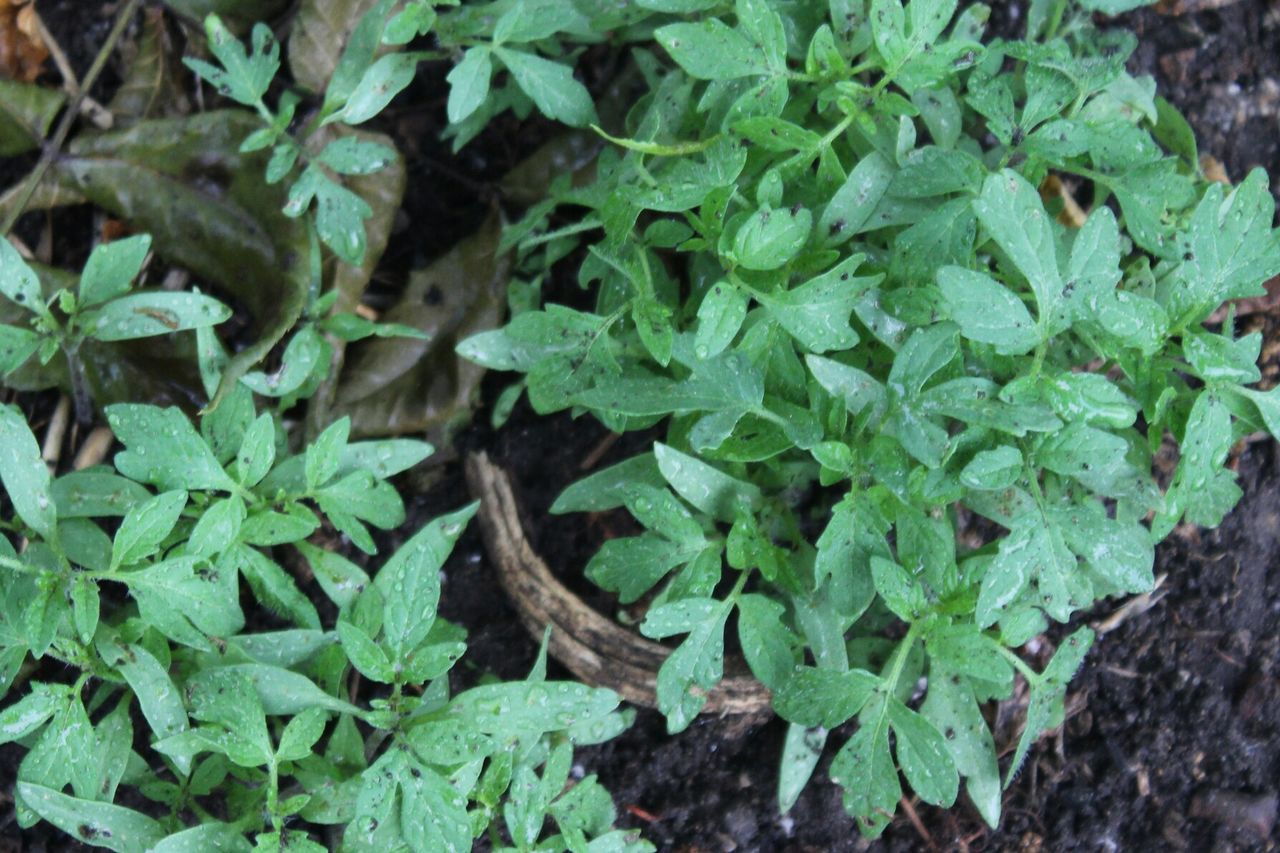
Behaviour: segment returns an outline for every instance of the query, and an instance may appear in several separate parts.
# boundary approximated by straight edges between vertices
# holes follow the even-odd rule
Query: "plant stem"
[[[12,208],[0,226],[0,238],[6,237],[26,207],[48,168],[57,156],[78,114],[80,106],[100,74],[126,26],[132,20],[140,0],[127,0],[119,12],[111,30],[68,106],[52,138],[46,141],[40,160],[29,176],[16,205]]]

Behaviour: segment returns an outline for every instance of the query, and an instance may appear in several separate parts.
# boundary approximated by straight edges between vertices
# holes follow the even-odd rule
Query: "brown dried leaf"
[[[374,6],[377,0],[304,0],[295,18],[287,48],[289,67],[298,84],[316,93],[323,92],[333,74],[344,47],[352,32],[366,12]]]
[[[144,11],[142,27],[136,38],[121,48],[128,69],[121,85],[109,105],[118,127],[128,127],[143,119],[180,115],[189,112],[189,107],[176,66],[174,45],[166,25],[163,9],[150,7]]]
[[[43,39],[36,9],[25,0],[0,0],[0,76],[23,82],[31,82],[39,77],[50,54],[49,50]]]
[[[469,416],[483,369],[458,358],[454,351],[457,342],[474,333],[496,327],[505,311],[505,294],[510,268],[510,256],[496,252],[502,229],[501,218],[495,210],[480,229],[423,270],[414,273],[399,303],[384,315],[382,320],[416,327],[432,337],[427,341],[399,338],[375,338],[352,345],[338,388],[334,416],[351,415],[353,432],[367,436],[426,432],[429,439],[439,447],[446,446],[450,429]]]

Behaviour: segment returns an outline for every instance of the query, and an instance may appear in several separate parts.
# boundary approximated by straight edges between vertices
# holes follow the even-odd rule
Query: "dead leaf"
[[[290,0],[163,0],[169,7],[195,24],[201,24],[207,15],[216,13],[232,31],[238,34],[245,34],[254,22],[269,20],[279,14]]]
[[[247,112],[231,110],[206,113],[186,118],[143,121],[129,129],[77,137],[51,166],[44,183],[78,196],[127,221],[135,231],[151,233],[157,254],[191,271],[199,284],[214,286],[246,307],[255,321],[256,339],[233,358],[222,375],[226,389],[264,357],[297,322],[309,295],[308,246],[304,222],[283,216],[284,189],[263,183],[264,153],[242,154],[238,145],[261,124]],[[47,190],[38,194],[44,201],[57,194]]]
[[[323,92],[332,76],[347,41],[365,13],[371,9],[378,0],[304,0],[295,17],[287,48],[289,66],[297,83],[315,93]]]
[[[27,0],[0,0],[0,76],[13,80],[30,83],[39,77],[50,54],[47,46],[43,40],[36,10]]]
[[[497,326],[506,310],[505,293],[510,267],[510,256],[496,252],[502,230],[501,218],[495,210],[480,229],[423,270],[414,273],[399,303],[383,316],[382,321],[410,325],[432,336],[428,341],[399,338],[374,338],[351,345],[338,388],[333,416],[351,415],[353,433],[369,436],[425,432],[437,447],[447,446],[450,431],[469,416],[483,369],[457,357],[454,350],[458,341],[474,333]]]
[[[30,83],[0,78],[0,156],[10,156],[26,152],[39,147],[66,99],[64,92]]]
[[[127,70],[120,86],[109,105],[119,128],[128,127],[141,120],[189,113],[189,106],[174,59],[176,54],[171,36],[166,25],[164,11],[159,8],[144,9],[141,29],[135,39],[121,48]]]

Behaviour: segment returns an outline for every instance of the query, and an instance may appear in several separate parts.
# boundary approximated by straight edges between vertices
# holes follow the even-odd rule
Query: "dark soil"
[[[778,721],[749,728],[732,719],[699,718],[685,733],[671,738],[657,713],[641,710],[632,729],[606,745],[579,751],[577,761],[612,790],[624,825],[640,827],[661,849],[682,851],[1003,850],[1274,850],[1280,833],[1265,824],[1265,799],[1280,788],[1280,577],[1269,570],[1280,539],[1280,472],[1273,442],[1247,447],[1236,462],[1246,497],[1221,528],[1210,533],[1181,530],[1159,549],[1156,574],[1167,576],[1145,612],[1133,612],[1100,637],[1068,696],[1072,713],[1059,736],[1043,739],[1006,795],[1003,825],[991,832],[963,800],[950,812],[916,804],[918,827],[901,813],[878,843],[865,844],[841,807],[839,791],[826,780],[826,762],[789,816],[779,816],[775,803],[776,768],[784,729]],[[1163,0],[1164,15],[1150,10],[1126,18],[1141,40],[1132,69],[1157,76],[1160,93],[1184,111],[1197,133],[1202,151],[1220,160],[1233,180],[1261,164],[1280,193],[1280,4],[1266,0]],[[437,140],[444,96],[439,83],[419,81],[407,99],[395,103],[385,129],[397,136],[408,158],[410,179],[403,226],[393,238],[374,290],[388,300],[408,269],[443,251],[480,221],[495,195],[492,183],[538,140],[506,124],[476,141],[458,161]],[[607,436],[594,421],[537,417],[522,404],[501,431],[489,429],[487,408],[458,440],[460,450],[486,448],[514,474],[528,531],[536,548],[555,569],[573,579],[602,539],[630,532],[628,519],[613,515],[554,517],[545,511],[561,488],[581,476],[579,465]],[[442,614],[466,626],[471,637],[460,684],[487,672],[520,678],[532,664],[537,649],[500,592],[473,525],[447,567]],[[86,68],[107,26],[81,0],[40,0],[43,17],[78,69]],[[431,480],[405,482],[412,525],[468,500],[458,464],[450,463]],[[0,850],[79,850],[45,825],[18,834],[8,802],[0,822]],[[628,434],[607,450],[599,465],[638,453],[649,436]],[[0,749],[0,789],[10,791],[20,750]],[[1274,317],[1257,315],[1245,321],[1264,325],[1272,363],[1280,336]],[[1076,622],[1104,624],[1123,602],[1105,602]],[[1000,18],[1017,27],[1027,3],[998,4]],[[491,401],[508,377],[489,377],[484,397]],[[594,592],[588,599],[609,610],[608,600]]]

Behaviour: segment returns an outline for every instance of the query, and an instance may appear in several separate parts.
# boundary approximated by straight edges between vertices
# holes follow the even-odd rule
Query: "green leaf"
[[[853,277],[852,272],[865,260],[863,255],[854,255],[827,272],[793,289],[774,294],[760,293],[758,298],[772,317],[804,347],[814,353],[853,349],[860,337],[849,325],[848,319],[862,294],[882,280],[882,276]]]
[[[699,305],[697,313],[698,323],[695,339],[695,351],[699,358],[709,358],[723,352],[735,338],[747,314],[749,299],[738,287],[727,281],[720,281],[710,288]]]
[[[765,207],[758,209],[741,225],[734,238],[733,251],[739,265],[747,270],[772,270],[780,268],[795,257],[808,241],[813,221],[812,213],[804,207],[797,206],[790,209],[775,210]]]
[[[708,80],[727,80],[770,73],[770,66],[762,50],[740,33],[713,17],[697,23],[678,23],[666,25],[654,31],[654,36],[671,57],[693,78]]]
[[[786,814],[793,807],[810,780],[824,749],[827,739],[827,731],[823,728],[808,728],[792,723],[787,730],[780,767],[777,799],[780,813]]]
[[[1220,396],[1210,388],[1197,395],[1188,418],[1180,447],[1181,455],[1172,483],[1165,497],[1165,510],[1158,514],[1152,525],[1152,533],[1158,540],[1166,535],[1185,513],[1188,522],[1215,527],[1240,499],[1242,491],[1235,481],[1234,473],[1222,467],[1233,441],[1230,412]]]
[[[879,685],[881,680],[870,673],[860,669],[841,671],[803,666],[795,669],[791,677],[774,695],[774,707],[777,713],[788,721],[811,728],[818,726],[831,730],[849,720],[866,705]]]
[[[112,804],[76,798],[32,782],[18,781],[16,793],[26,807],[79,841],[125,853],[151,848],[165,837],[165,831],[158,822],[136,811]]]
[[[82,574],[76,576],[71,586],[70,593],[73,621],[76,632],[82,643],[90,644],[96,632],[100,616],[100,601],[97,583],[91,578]]]
[[[187,553],[200,557],[210,557],[220,554],[237,544],[240,528],[246,517],[246,510],[243,499],[238,495],[233,495],[227,498],[216,501],[207,507],[191,531],[187,545]]]
[[[305,487],[308,492],[313,491],[327,483],[339,473],[343,453],[347,446],[350,429],[350,417],[344,417],[329,425],[306,449],[304,466]]]
[[[872,578],[877,592],[889,610],[904,621],[911,622],[918,618],[927,607],[923,589],[917,580],[903,568],[896,563],[878,556],[872,556],[870,561]]]
[[[583,84],[576,80],[570,67],[524,51],[495,47],[494,52],[511,73],[516,83],[546,117],[574,127],[585,127],[598,121],[590,95]]]
[[[893,164],[878,152],[873,151],[858,162],[845,181],[832,197],[818,222],[818,231],[827,246],[839,245],[862,231],[868,223],[892,181],[894,174]]]
[[[345,262],[357,266],[363,263],[367,242],[364,221],[373,215],[372,209],[362,197],[329,178],[317,165],[311,164],[290,188],[288,201],[283,210],[287,216],[296,217],[306,211],[313,199],[317,200],[316,230],[321,240]]]
[[[24,738],[36,731],[58,712],[68,702],[68,691],[63,685],[50,685],[34,682],[27,694],[0,712],[0,743],[7,743]]]
[[[727,619],[732,610],[732,602],[721,602],[705,598],[691,598],[650,609],[641,625],[641,632],[650,638],[661,639],[679,633],[688,633],[687,637],[660,667],[657,678],[657,698],[659,710],[667,716],[669,734],[684,731],[706,702],[705,692],[718,684],[723,672],[724,630]]]
[[[490,49],[482,44],[468,48],[463,54],[462,60],[450,70],[446,78],[450,86],[447,104],[447,116],[450,123],[457,124],[471,116],[484,102],[489,93],[490,82],[493,71]]]
[[[1009,168],[988,177],[984,183],[981,196],[973,201],[974,209],[983,227],[1026,280],[1035,296],[1039,317],[1055,317],[1062,299],[1063,287],[1058,267],[1056,243],[1050,218],[1036,189],[1022,176]]]
[[[40,348],[42,341],[39,335],[27,329],[0,323],[0,378],[19,369]]]
[[[1019,770],[1030,746],[1047,730],[1061,724],[1065,713],[1064,704],[1067,685],[1081,664],[1093,642],[1094,633],[1086,627],[1077,630],[1060,645],[1038,681],[1032,682],[1026,722],[1011,764],[1006,774],[1005,783],[1006,789]]]
[[[320,626],[318,614],[310,599],[299,588],[293,577],[274,561],[259,551],[241,544],[229,543],[228,557],[248,583],[255,597],[275,613],[289,619],[300,627],[318,630]]]
[[[1023,459],[1021,453],[1016,448],[1006,445],[1002,445],[993,449],[981,451],[974,456],[961,472],[959,478],[961,483],[969,488],[983,490],[1000,490],[1012,485],[1023,475]]]
[[[88,307],[102,303],[127,293],[140,270],[151,246],[151,236],[145,234],[118,240],[97,246],[90,255],[81,274],[78,292],[80,307]]]
[[[991,344],[1003,355],[1021,355],[1035,348],[1040,341],[1040,335],[1035,322],[1021,300],[1010,291],[985,274],[955,266],[946,266],[937,271],[938,283],[950,308],[950,316],[961,326],[961,334],[971,340]]]
[[[434,520],[401,546],[376,576],[375,583],[384,598],[383,622],[384,640],[392,651],[402,660],[426,638],[435,619],[440,590],[439,572],[465,526],[478,509],[478,503],[473,503],[463,508]]]
[[[677,493],[695,507],[723,521],[732,522],[739,506],[750,508],[758,506],[763,497],[758,487],[727,475],[710,465],[662,443],[656,443],[654,449],[654,457],[663,476]]]
[[[889,697],[888,717],[896,739],[896,754],[904,775],[914,791],[926,802],[943,807],[950,807],[957,797],[959,778],[953,759],[943,735],[922,715],[909,709],[896,699]]]
[[[795,666],[795,655],[792,650],[794,638],[784,625],[782,619],[785,609],[781,603],[763,595],[752,593],[740,596],[737,603],[739,638],[745,658],[753,674],[767,687],[775,691],[790,678]]]
[[[395,151],[379,142],[352,135],[339,137],[326,145],[317,158],[317,161],[343,175],[365,175],[382,170],[392,163],[397,156]]]
[[[470,689],[456,696],[447,709],[449,718],[459,720],[470,729],[508,741],[526,737],[538,737],[547,732],[565,731],[576,726],[589,726],[606,720],[619,705],[619,697],[611,690],[567,682],[509,682],[484,685]]]
[[[205,18],[206,34],[210,49],[223,67],[218,68],[206,62],[184,56],[184,64],[216,88],[221,94],[247,106],[255,106],[260,103],[279,67],[279,47],[269,27],[262,23],[255,24],[252,33],[252,51],[248,52],[215,14]]]
[[[315,744],[323,733],[328,717],[324,709],[314,708],[303,712],[290,720],[281,734],[276,752],[276,760],[289,761],[299,761],[310,755]]]
[[[36,441],[21,411],[15,406],[0,404],[0,479],[15,511],[22,521],[48,541],[57,541],[57,508],[51,492],[51,477]],[[0,239],[0,246],[8,246],[7,241]]]
[[[129,509],[116,533],[112,547],[111,572],[122,566],[131,565],[156,553],[160,546],[173,530],[187,503],[187,492],[180,490],[163,493]]]
[[[1225,300],[1262,294],[1264,281],[1280,272],[1280,238],[1273,229],[1275,203],[1268,188],[1268,177],[1264,170],[1256,168],[1224,198],[1225,187],[1219,183],[1211,183],[1192,215],[1189,229],[1178,236],[1182,261],[1163,293],[1164,306],[1179,327],[1199,321]]]
[[[887,697],[877,693],[863,710],[858,730],[842,747],[834,758],[830,770],[832,781],[844,789],[844,809],[857,820],[861,833],[867,837],[876,837],[881,833],[895,811],[902,792],[890,750],[888,736]]]
[[[942,732],[956,768],[966,779],[966,788],[972,801],[988,825],[994,827],[999,824],[1002,802],[998,765],[993,737],[976,701],[972,687],[962,678],[935,662],[931,662],[928,691],[920,710],[938,731]]]
[[[84,318],[89,335],[100,341],[121,341],[149,337],[219,324],[231,317],[231,310],[216,299],[196,293],[147,292],[128,295],[113,299]]]
[[[252,487],[262,480],[271,469],[275,459],[275,441],[276,437],[275,422],[270,413],[262,413],[254,422],[250,428],[245,431],[244,438],[237,453],[235,467],[240,485],[247,487]]]
[[[296,546],[306,559],[316,580],[329,598],[342,610],[350,605],[369,583],[369,577],[357,566],[342,555],[313,546],[306,542],[299,541]]]
[[[339,121],[351,126],[358,125],[376,116],[389,104],[391,100],[412,82],[422,55],[415,53],[392,53],[378,59],[365,70],[342,109],[326,118],[324,124]]]
[[[162,489],[216,490],[233,491],[236,485],[218,463],[205,442],[195,431],[184,414],[175,407],[163,408],[137,404],[117,404],[106,408],[108,424],[127,449],[115,456],[116,467],[124,475],[140,482],[150,483]]]
[[[126,681],[136,697],[144,718],[159,740],[187,731],[189,724],[181,693],[172,681],[164,666],[143,646],[135,644],[123,648],[112,645],[100,645],[104,659],[114,667]],[[190,763],[178,756],[179,769],[185,773],[190,771]]]
[[[214,821],[185,829],[168,836],[150,848],[148,853],[201,853],[208,850],[214,849],[228,853],[252,853],[252,849],[241,833],[230,825]]]
[[[363,630],[351,623],[344,621],[338,621],[337,629],[344,651],[354,667],[364,676],[377,682],[390,684],[396,680],[396,673],[392,663],[385,653]]]
[[[607,540],[590,560],[586,568],[586,575],[594,583],[604,589],[618,594],[621,603],[628,604],[637,600],[651,589],[673,569],[690,561],[702,550],[702,545],[674,542],[650,533],[635,537],[623,537]]]

